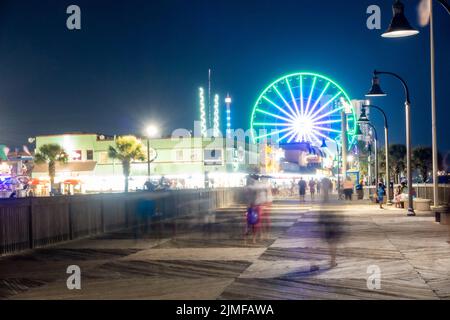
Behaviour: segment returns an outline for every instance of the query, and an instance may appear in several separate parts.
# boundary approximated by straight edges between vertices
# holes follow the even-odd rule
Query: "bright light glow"
[[[214,98],[214,111],[213,126],[214,136],[219,136],[220,130],[220,123],[219,104],[219,96],[217,93]]]
[[[157,136],[159,131],[157,127],[154,125],[149,125],[146,129],[146,133],[147,137],[152,138],[150,137],[155,137]]]
[[[348,155],[347,160],[349,162],[353,162],[354,160],[354,156],[352,155]]]
[[[203,88],[201,86],[199,89],[199,95],[200,111],[201,131],[202,137],[206,137],[207,135],[206,113],[205,104],[205,93]]]
[[[382,37],[387,38],[396,38],[413,36],[418,34],[420,32],[417,30],[398,30],[400,31],[395,31],[387,32],[382,34]]]
[[[280,143],[308,142],[314,145],[321,146],[323,138],[333,143],[342,134],[340,113],[344,109],[349,112],[347,117],[349,130],[349,149],[353,144],[356,125],[354,108],[349,97],[343,89],[331,79],[315,73],[296,73],[280,78],[267,87],[261,94],[255,104],[252,115],[251,126],[253,134],[259,130],[267,134],[260,135],[254,134],[253,138],[256,143],[260,138],[270,137]],[[330,149],[324,151],[330,154]]]
[[[226,125],[227,129],[226,130],[226,134],[227,138],[231,138],[231,106],[232,100],[230,96],[228,94],[225,100],[226,106],[226,111],[227,115],[226,120]]]

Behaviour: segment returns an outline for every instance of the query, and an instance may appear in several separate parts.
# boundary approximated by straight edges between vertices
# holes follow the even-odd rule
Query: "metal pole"
[[[147,171],[148,181],[150,181],[151,168],[150,165],[151,167],[150,156],[150,139],[148,136],[147,141]]]
[[[340,200],[340,189],[341,191],[340,182],[340,178],[341,160],[340,153],[338,144],[336,144],[337,146],[337,157],[338,163],[337,161],[338,166],[338,170],[337,171],[338,175],[337,179],[338,178],[337,182],[338,184],[337,188],[338,194],[338,200]]]
[[[379,180],[379,175],[378,158],[378,139],[376,138],[374,142],[375,150],[375,184],[377,187]]]
[[[372,128],[374,136],[374,140],[375,156],[374,173],[375,171],[375,184],[377,187],[379,179],[379,174],[378,155],[378,136],[377,131],[374,125],[372,125],[369,121],[368,125]]]
[[[431,69],[431,96],[432,118],[432,151],[433,173],[433,193],[434,207],[439,205],[438,178],[438,153],[437,136],[436,103],[435,80],[435,56],[434,33],[433,10],[433,2],[430,0],[430,47]]]
[[[342,156],[342,170],[343,178],[345,181],[347,174],[347,127],[347,123],[345,110],[343,110],[341,115],[342,125],[342,144],[341,148]]]
[[[388,132],[388,128],[386,125],[384,129],[385,131],[385,159],[386,169],[385,167],[386,175],[385,180],[386,186],[387,204],[392,204],[392,202],[390,198],[390,182],[389,155],[389,147]]]
[[[411,134],[411,130],[410,103],[406,101],[405,105],[406,123],[406,130],[407,164],[407,172],[408,194],[408,211],[407,216],[416,216],[413,207],[413,192],[412,169],[412,157]]]

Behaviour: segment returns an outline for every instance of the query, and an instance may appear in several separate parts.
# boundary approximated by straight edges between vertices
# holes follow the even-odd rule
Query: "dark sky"
[[[198,115],[197,88],[206,84],[208,67],[213,69],[214,90],[223,95],[230,91],[234,100],[233,111],[234,127],[248,128],[251,109],[260,92],[273,80],[287,73],[299,71],[313,71],[327,75],[343,86],[352,98],[361,98],[370,87],[371,73],[374,68],[398,72],[407,80],[412,92],[413,144],[431,144],[429,53],[429,28],[420,28],[420,35],[412,38],[388,40],[380,37],[381,31],[366,29],[366,7],[376,3],[382,8],[382,29],[386,28],[391,18],[391,0],[318,1],[294,0],[131,0],[126,1],[86,0],[0,0],[0,143],[21,147],[30,136],[73,131],[98,132],[110,134],[139,133],[149,120],[158,121],[167,133],[178,127],[191,129]],[[450,106],[446,99],[450,77],[450,18],[441,7],[435,5],[436,35],[438,130],[440,148],[444,152],[450,150],[449,128]],[[382,78],[382,86],[390,95],[374,102],[386,109],[390,117],[392,142],[404,142],[404,96],[400,84],[394,79]],[[66,27],[66,7],[71,4],[80,5],[82,12],[82,31],[69,31]],[[415,10],[418,0],[405,0],[409,21],[418,28]]]

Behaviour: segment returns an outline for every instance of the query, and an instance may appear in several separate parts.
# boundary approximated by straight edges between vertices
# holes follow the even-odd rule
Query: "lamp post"
[[[410,95],[409,89],[405,80],[398,75],[392,72],[380,71],[375,70],[373,74],[372,84],[372,88],[366,96],[370,97],[374,97],[387,96],[380,87],[378,75],[389,75],[394,77],[399,80],[402,84],[405,92],[405,107],[406,129],[406,146],[407,150],[406,154],[407,158],[407,172],[408,194],[408,198],[409,202],[408,209],[408,216],[416,216],[413,207],[413,202],[412,169],[411,167],[412,163],[412,155],[411,132],[411,121],[410,110],[411,106]]]
[[[387,198],[387,202],[388,204],[392,204],[391,200],[390,199],[390,182],[389,159],[389,150],[388,127],[388,122],[386,114],[380,107],[373,105],[367,104],[369,105],[363,105],[361,112],[360,118],[358,119],[358,123],[367,123],[370,121],[367,116],[365,107],[366,108],[372,108],[377,110],[380,111],[383,116],[384,120],[385,145],[385,161],[386,165],[385,172],[385,181],[387,185],[387,193],[386,191]]]
[[[335,140],[337,153],[336,157],[337,159],[337,184],[338,200],[340,200],[341,192],[340,176],[341,166],[341,154],[342,146],[340,149],[337,140]]]
[[[438,178],[438,157],[437,134],[436,98],[435,83],[435,53],[434,32],[433,1],[429,0],[430,34],[430,59],[431,81],[431,102],[432,124],[432,146],[433,168],[433,192],[434,206],[439,206]],[[382,36],[388,38],[395,38],[408,36],[418,34],[418,31],[412,32],[412,28],[404,15],[404,6],[397,0],[394,4],[394,14],[391,25],[395,25],[395,29],[390,27]],[[442,5],[450,16],[450,4],[445,0],[436,0]],[[398,21],[400,20],[404,23],[394,23],[394,21]],[[403,14],[403,19],[399,19],[399,15]],[[396,11],[395,6],[397,8],[398,14]]]
[[[374,137],[375,159],[375,180],[376,182],[375,184],[376,186],[379,180],[378,159],[378,137],[376,129],[370,122],[365,123],[372,129],[374,133]]]
[[[321,161],[322,171],[324,170],[324,163],[323,159],[326,154],[324,150],[328,147],[326,143],[325,138],[322,139],[322,143],[320,147],[320,148],[322,151],[321,157]]]
[[[158,133],[158,128],[154,125],[150,125],[146,128],[147,142],[147,178],[150,183],[151,168],[151,164],[152,160],[150,158],[150,138],[155,137]]]

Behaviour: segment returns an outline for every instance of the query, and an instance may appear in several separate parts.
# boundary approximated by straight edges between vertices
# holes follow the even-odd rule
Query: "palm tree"
[[[110,158],[119,160],[121,163],[123,168],[123,172],[125,179],[125,192],[128,192],[129,178],[130,174],[131,162],[134,161],[142,161],[146,160],[146,156],[144,150],[143,144],[134,136],[123,136],[117,138],[115,142],[115,147],[111,146],[109,147],[108,154]]]
[[[48,163],[48,173],[49,173],[51,189],[53,189],[56,172],[56,162],[62,163],[66,163],[68,160],[68,155],[60,145],[56,144],[45,144],[40,147],[34,158],[34,162],[37,164]]]
[[[413,149],[412,156],[412,163],[415,169],[419,171],[423,183],[426,183],[428,179],[429,173],[432,169],[433,164],[432,161],[432,148],[424,146],[418,146]],[[438,169],[442,168],[443,157],[439,152],[438,155]]]
[[[389,146],[390,160],[392,167],[395,179],[395,182],[398,183],[398,178],[405,169],[406,167],[406,146],[401,144],[394,144]]]

